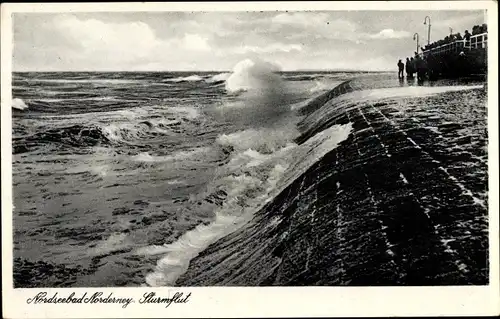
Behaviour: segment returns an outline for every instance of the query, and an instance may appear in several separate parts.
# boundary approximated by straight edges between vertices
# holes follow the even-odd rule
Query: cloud
[[[19,71],[66,70],[72,71],[85,70],[107,71],[122,70],[229,70],[241,59],[258,57],[283,65],[286,69],[335,68],[358,68],[377,69],[382,67],[392,69],[396,60],[413,52],[413,42],[410,35],[415,31],[426,35],[427,29],[423,24],[423,12],[411,11],[392,12],[346,11],[329,11],[277,12],[182,12],[78,13],[58,14],[14,13],[14,48],[13,57],[14,69]],[[485,19],[482,12],[437,11],[432,13],[431,40],[438,39],[448,34],[450,26],[457,30],[464,30]]]
[[[409,37],[410,33],[406,31],[397,31],[387,28],[375,34],[360,31],[360,26],[354,22],[339,18],[334,19],[326,13],[304,12],[298,12],[296,13],[281,13],[272,18],[272,22],[279,28],[284,29],[292,27],[301,28],[304,32],[297,33],[291,35],[294,39],[306,36],[318,38],[345,40],[351,41],[357,44],[364,44],[366,39],[397,39]]]
[[[274,29],[296,31],[300,30],[300,33],[291,34],[295,37],[305,36],[318,38],[319,37],[333,39],[344,39],[356,41],[358,26],[356,23],[340,18],[332,18],[329,14],[321,12],[297,12],[295,13],[282,13],[275,16],[271,19]]]
[[[95,19],[85,19],[72,15],[56,15],[40,27],[31,29],[32,34],[31,38],[16,40],[14,59],[17,67],[21,69],[32,69],[37,67],[33,65],[38,59],[39,67],[54,69],[95,69],[106,70],[141,65],[160,65],[164,62],[182,62],[187,59],[196,59],[197,56],[212,51],[208,37],[194,33],[182,33],[166,39],[161,39],[147,23],[140,21],[112,22]],[[183,65],[193,65],[192,61]],[[27,36],[21,32],[20,37]]]
[[[392,29],[385,29],[380,31],[380,32],[376,34],[371,35],[367,36],[372,39],[397,39],[406,38],[410,37],[410,33],[406,31],[396,31]]]
[[[272,22],[274,23],[290,25],[298,25],[307,27],[308,26],[317,26],[327,22],[329,16],[325,13],[314,13],[298,12],[293,13],[281,13],[277,15],[272,18]]]
[[[470,25],[469,29],[476,23],[484,23],[485,19],[484,15],[479,12],[472,14],[468,14],[464,12],[459,16],[455,16],[442,19],[433,19],[430,24],[434,27],[441,27],[445,28],[454,27],[458,25]]]
[[[68,38],[73,41],[74,45],[79,47],[86,52],[97,54],[104,54],[104,57],[108,57],[116,59],[128,60],[146,56],[158,43],[158,41],[153,31],[146,23],[140,22],[116,23],[105,23],[97,19],[81,20],[74,16],[63,16],[54,18],[51,31]]]
[[[211,49],[210,45],[208,43],[208,38],[202,36],[197,34],[185,34],[183,40],[183,44],[186,49],[196,51],[204,51],[202,52],[210,51]]]
[[[265,46],[255,46],[247,45],[234,48],[231,52],[238,54],[244,54],[249,52],[258,53],[264,53],[285,52],[298,51],[302,51],[303,49],[302,45],[296,44],[290,44],[275,43]]]

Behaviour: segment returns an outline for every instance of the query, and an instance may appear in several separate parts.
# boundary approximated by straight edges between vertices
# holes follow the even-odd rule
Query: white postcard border
[[[268,317],[287,316],[291,317],[308,316],[398,316],[475,315],[492,315],[500,313],[499,266],[499,218],[498,147],[498,7],[495,1],[375,2],[278,2],[144,3],[34,3],[2,4],[1,9],[1,133],[2,151],[1,155],[2,199],[2,300],[5,318],[49,318],[160,317]],[[490,284],[486,286],[402,287],[258,287],[155,288],[111,288],[13,289],[12,264],[12,164],[11,125],[12,12],[51,12],[162,11],[221,11],[346,10],[460,10],[486,9],[489,35],[488,66],[489,191],[491,195],[489,201]],[[77,295],[101,291],[106,295],[112,293],[117,297],[132,297],[137,301],[124,308],[118,304],[62,304],[38,305],[28,304],[27,300],[43,290],[50,296],[57,292],[62,298],[73,292]],[[171,296],[176,292],[191,293],[190,301],[185,304],[173,304],[167,308],[160,304],[141,304],[137,302],[145,293],[153,291],[162,296]]]

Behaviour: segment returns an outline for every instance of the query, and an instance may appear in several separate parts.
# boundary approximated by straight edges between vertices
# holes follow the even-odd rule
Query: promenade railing
[[[488,38],[486,32],[481,34],[471,35],[469,40],[464,39],[458,40],[428,49],[423,48],[423,55],[424,57],[430,54],[435,54],[439,55],[441,54],[458,53],[462,51],[470,50],[474,49],[487,48]]]

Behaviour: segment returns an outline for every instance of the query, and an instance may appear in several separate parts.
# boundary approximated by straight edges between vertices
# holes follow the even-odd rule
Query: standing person
[[[406,69],[407,78],[408,78],[412,77],[410,76],[411,66],[411,62],[407,56],[406,61],[405,67]]]
[[[417,55],[415,59],[416,63],[417,79],[417,81],[421,82],[424,80],[425,74],[425,63],[423,59],[419,56]]]
[[[410,77],[412,78],[414,77],[415,69],[416,69],[415,60],[412,56],[410,62]]]
[[[468,30],[465,30],[464,34],[464,38],[466,43],[465,42],[465,47],[470,48],[470,39],[471,35]]]
[[[399,71],[398,72],[398,78],[404,78],[404,63],[403,65],[402,60],[399,60],[397,64],[398,66]]]

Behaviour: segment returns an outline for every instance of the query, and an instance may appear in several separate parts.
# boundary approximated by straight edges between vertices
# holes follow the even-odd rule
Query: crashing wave
[[[210,83],[221,83],[226,81],[231,75],[231,73],[221,73],[212,76],[209,78],[205,80],[205,82]]]
[[[175,78],[167,79],[164,81],[171,82],[193,82],[202,81],[203,79],[204,78],[198,75],[189,75],[191,76],[183,77],[179,77]]]
[[[18,98],[14,98],[12,101],[12,108],[19,110],[24,110],[28,108],[28,107],[22,99]]]
[[[268,62],[257,60],[245,59],[237,64],[233,69],[231,74],[226,81],[226,90],[231,93],[235,93],[243,91],[261,91],[265,93],[269,90],[276,92],[282,90],[284,86],[284,82],[279,74],[275,73],[280,70],[277,66]]]
[[[175,284],[176,280],[188,269],[191,260],[215,241],[235,231],[250,221],[256,212],[287,186],[292,181],[303,173],[306,169],[348,137],[352,128],[351,124],[331,127],[327,132],[322,132],[305,144],[300,146],[291,143],[268,154],[264,154],[251,149],[241,152],[236,152],[225,167],[225,174],[217,182],[216,188],[227,194],[222,204],[215,212],[215,220],[209,224],[200,224],[180,237],[176,242],[162,246],[148,246],[138,250],[137,254],[151,255],[166,254],[158,262],[155,271],[149,274],[146,279],[149,286],[162,286]]]

